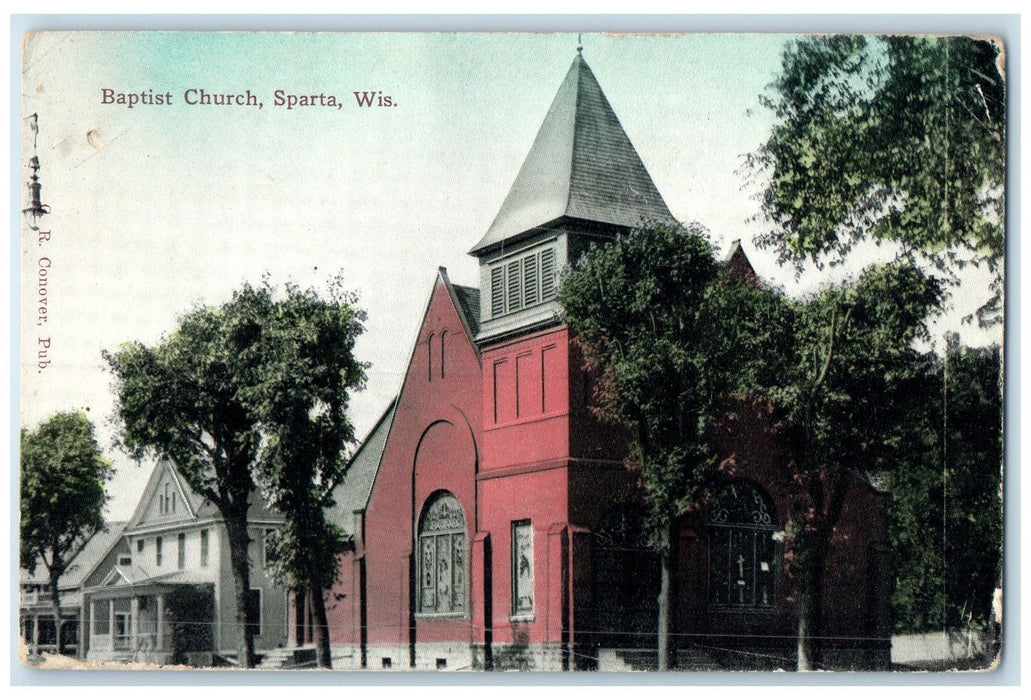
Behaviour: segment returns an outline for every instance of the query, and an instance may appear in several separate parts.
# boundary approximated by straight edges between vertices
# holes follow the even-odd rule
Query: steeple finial
[[[578,41],[577,52],[578,54],[582,54],[583,49],[582,42],[582,33],[578,33]]]

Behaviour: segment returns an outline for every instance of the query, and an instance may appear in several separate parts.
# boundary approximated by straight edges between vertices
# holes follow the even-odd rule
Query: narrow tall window
[[[464,512],[458,500],[452,494],[444,492],[435,497],[425,511],[420,521],[418,539],[419,563],[419,612],[426,614],[464,613],[466,609],[466,587],[467,577],[466,534]]]
[[[262,555],[263,566],[275,562],[275,554],[272,548],[272,539],[276,530],[270,528],[263,531],[263,557]]]
[[[142,552],[144,551],[145,543],[145,539],[141,538],[137,540],[137,550],[138,552]]]
[[[428,337],[427,342],[427,351],[428,381],[432,381],[433,377],[433,365],[434,345],[433,341],[435,335],[431,333]]]
[[[522,282],[520,266],[519,260],[508,264],[507,267],[508,288],[507,286],[508,307],[508,311],[516,311],[522,308],[522,294],[521,296]]]
[[[186,538],[185,533],[178,533],[177,538],[177,568],[181,570],[185,568],[185,540]]]
[[[200,533],[200,565],[204,567],[208,566],[209,560],[209,529],[203,529]]]
[[[492,318],[505,314],[505,286],[504,271],[503,267],[499,265],[491,270],[491,314]]]
[[[539,256],[536,254],[523,258],[523,272],[525,305],[529,306],[537,304],[540,300],[539,279]]]
[[[445,375],[445,349],[446,339],[448,334],[446,330],[441,332],[440,341],[440,377],[443,379]]]
[[[162,562],[162,550],[163,540],[160,536],[155,538],[155,562],[157,566],[161,566]]]
[[[519,616],[532,615],[534,610],[533,557],[533,534],[531,521],[521,521],[512,524],[512,614]]]

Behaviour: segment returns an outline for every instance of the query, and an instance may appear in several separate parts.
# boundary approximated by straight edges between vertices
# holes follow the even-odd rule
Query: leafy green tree
[[[960,36],[940,37],[834,35],[807,37],[793,41],[784,52],[781,72],[759,101],[774,114],[775,123],[767,142],[748,158],[754,172],[766,182],[762,197],[763,213],[772,226],[757,242],[777,250],[784,261],[840,259],[861,239],[898,241],[905,252],[928,256],[942,271],[971,262],[986,264],[994,275],[993,296],[978,313],[984,324],[1001,320],[1005,164],[1006,90],[1000,67],[1001,48],[993,41]]]
[[[921,399],[911,415],[915,438],[903,464],[891,474],[890,538],[896,564],[896,580],[892,603],[896,630],[904,633],[988,625],[992,595],[1000,572],[1002,540],[1001,466],[1002,462],[1000,355],[998,347],[964,348],[951,335],[945,357],[936,357],[927,367]]]
[[[776,363],[778,374],[768,387],[755,386],[752,391],[771,400],[782,423],[781,436],[792,457],[794,491],[785,545],[791,575],[797,591],[798,621],[798,669],[811,670],[817,662],[813,639],[820,631],[819,615],[824,572],[834,533],[850,490],[858,482],[889,473],[910,438],[910,399],[920,385],[925,358],[914,347],[914,340],[926,336],[925,319],[940,303],[940,285],[911,265],[884,265],[867,268],[854,283],[827,288],[810,298],[790,303],[794,308],[791,325],[784,330],[792,351],[786,364],[781,357],[755,361]]]
[[[354,441],[354,429],[348,415],[349,394],[364,387],[366,366],[354,358],[354,343],[362,331],[365,314],[356,307],[357,298],[335,287],[333,300],[324,301],[313,292],[288,286],[285,300],[275,301],[266,294],[257,294],[253,301],[254,322],[262,324],[262,339],[255,366],[255,380],[246,396],[260,422],[265,439],[256,464],[257,480],[270,505],[286,516],[286,527],[272,538],[273,572],[278,579],[312,600],[318,667],[332,667],[324,592],[332,587],[336,577],[338,556],[354,544],[337,525],[327,520],[325,508],[333,505],[332,492],[347,470],[346,447]]]
[[[350,346],[360,329],[360,313],[344,305],[319,302],[315,293],[287,286],[285,298],[278,300],[268,282],[256,288],[246,284],[222,307],[198,307],[181,318],[177,329],[152,348],[133,342],[106,356],[116,379],[123,443],[136,454],[150,453],[172,460],[191,487],[218,507],[227,528],[231,565],[235,583],[240,665],[251,668],[254,662],[254,621],[249,619],[248,510],[257,477],[274,507],[282,508],[291,529],[296,527],[294,508],[305,502],[296,483],[331,475],[334,439],[351,440],[350,426],[340,422],[340,407],[346,407],[346,396],[330,401],[327,388],[360,384],[364,374],[355,372]],[[286,411],[304,403],[304,414],[291,420],[308,424],[301,439],[314,441],[309,445],[284,446]],[[310,448],[315,462],[298,463],[296,474],[284,468],[287,460]],[[327,534],[315,522],[312,536]],[[320,566],[335,566],[335,557],[320,562]],[[341,436],[325,435],[335,427],[341,430]],[[314,581],[323,583],[322,575],[313,569]]]
[[[871,266],[852,283],[826,288],[806,299],[792,300],[776,289],[761,288],[736,279],[714,260],[710,246],[698,232],[660,228],[638,231],[611,244],[593,248],[564,279],[560,291],[566,321],[598,380],[595,395],[600,416],[627,428],[631,442],[631,462],[640,470],[649,505],[646,527],[663,563],[659,627],[660,668],[668,666],[669,552],[672,525],[679,516],[705,501],[707,481],[720,466],[714,435],[736,400],[768,405],[791,462],[793,488],[785,545],[789,571],[797,593],[799,670],[814,668],[813,638],[818,632],[824,570],[844,504],[855,484],[889,471],[909,438],[910,404],[927,358],[914,348],[914,340],[926,336],[925,319],[941,304],[940,286],[911,264]]]
[[[47,569],[56,633],[57,653],[63,653],[59,582],[71,562],[93,536],[104,529],[103,509],[108,497],[104,485],[113,473],[111,463],[102,457],[90,421],[81,411],[54,414],[35,430],[21,432],[20,519],[20,567],[32,573],[40,563]]]
[[[710,346],[722,321],[717,312],[735,306],[721,295],[738,293],[739,285],[730,284],[701,228],[679,229],[659,226],[636,231],[607,245],[592,247],[563,280],[559,293],[565,321],[584,354],[596,382],[594,399],[599,416],[626,429],[632,450],[628,462],[640,472],[646,490],[647,506],[645,529],[661,563],[658,625],[659,669],[669,669],[671,654],[669,635],[672,608],[670,600],[672,530],[677,517],[705,500],[706,481],[715,464],[710,428],[728,388],[734,365],[717,362]]]

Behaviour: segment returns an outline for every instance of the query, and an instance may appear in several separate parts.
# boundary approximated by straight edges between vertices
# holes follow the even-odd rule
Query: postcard
[[[1001,38],[953,35],[45,31],[23,37],[21,106],[20,353],[21,408],[19,637],[25,666],[42,668],[331,669],[338,671],[833,671],[994,670],[1002,653],[1003,332],[1005,325],[1007,50]]]

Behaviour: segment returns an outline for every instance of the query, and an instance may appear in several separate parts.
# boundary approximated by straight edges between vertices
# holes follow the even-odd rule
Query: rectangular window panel
[[[559,363],[559,354],[556,346],[549,346],[542,349],[541,370],[541,407],[542,413],[557,410],[560,406],[561,398],[561,384],[563,377]]]
[[[519,260],[507,264],[507,309],[509,312],[516,311],[522,308],[522,293],[521,284],[522,280]]]
[[[271,545],[271,539],[274,534],[275,530],[271,529],[265,529],[263,533],[262,544],[263,542],[263,565],[267,565],[275,562],[275,555]]]
[[[495,423],[503,423],[516,419],[515,401],[516,385],[514,364],[505,358],[494,363]]]
[[[536,396],[536,390],[539,385],[534,376],[536,367],[531,354],[516,356],[516,417],[525,417],[535,412],[532,409],[541,403]]]
[[[555,252],[554,248],[549,248],[541,251],[541,297],[542,301],[547,301],[554,298],[556,294],[556,285]]]
[[[155,561],[157,566],[161,566],[162,562],[162,549],[163,541],[162,537],[157,537],[155,540]]]
[[[523,258],[523,273],[524,299],[526,307],[539,303],[540,299],[540,293],[539,284],[540,280],[539,269],[539,257],[536,253]]]
[[[533,538],[532,525],[528,520],[512,524],[512,570],[513,614],[520,615],[532,614],[534,609],[533,594]]]
[[[451,534],[452,552],[452,569],[453,573],[452,580],[452,602],[451,607],[453,611],[458,612],[464,611],[465,595],[465,550],[464,535],[460,534]]]
[[[185,568],[185,533],[178,533],[177,540],[177,568],[181,570]]]
[[[491,269],[491,317],[497,317],[505,313],[505,290],[504,267],[500,265]]]
[[[423,537],[422,542],[422,610],[425,612],[432,612],[436,610],[435,581],[434,576],[436,559],[435,552],[435,540],[431,537]]]
[[[94,634],[101,635],[106,635],[110,634],[110,601],[105,601],[101,600],[96,602],[94,609],[94,619],[93,617]]]
[[[209,530],[203,529],[200,533],[200,563],[202,567],[208,566],[209,560]]]
[[[438,598],[437,613],[450,612],[452,596],[452,554],[450,542],[450,535],[440,535],[436,537],[437,559],[437,590]]]
[[[139,552],[143,552],[144,550],[145,544],[145,540],[141,537],[137,542],[137,551]]]

